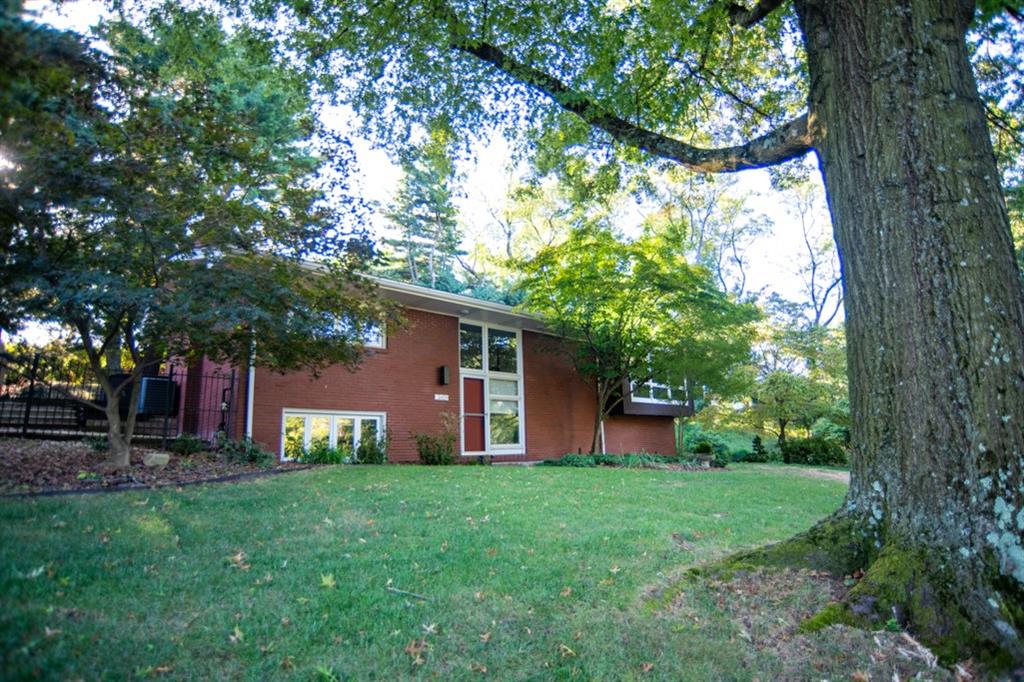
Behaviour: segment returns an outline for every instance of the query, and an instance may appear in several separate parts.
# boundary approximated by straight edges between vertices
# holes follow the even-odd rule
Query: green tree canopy
[[[592,450],[598,449],[601,423],[623,398],[629,383],[640,384],[652,381],[680,386],[684,384],[729,390],[734,371],[747,360],[753,331],[751,323],[759,316],[755,306],[738,303],[717,289],[710,273],[704,267],[688,264],[677,245],[653,235],[630,242],[621,241],[607,228],[591,225],[574,229],[564,242],[542,249],[535,257],[521,264],[523,277],[519,285],[524,294],[523,309],[540,317],[548,328],[562,339],[555,346],[595,389],[596,415]]]
[[[124,344],[137,377],[153,360],[201,354],[238,363],[247,362],[256,339],[259,363],[280,369],[315,368],[338,362],[354,365],[360,357],[362,328],[379,322],[383,312],[359,274],[373,250],[358,228],[357,202],[345,195],[345,140],[327,138],[315,125],[309,86],[302,74],[280,62],[266,42],[244,26],[228,35],[213,14],[164,6],[150,12],[139,26],[119,20],[101,25],[98,36],[109,46],[109,55],[89,47],[83,38],[6,16],[2,20],[4,113],[0,118],[0,141],[7,164],[1,169],[4,253],[2,301],[5,327],[29,318],[59,324],[75,332],[108,398],[112,462],[125,466],[134,415],[122,424],[117,412],[117,395],[140,382],[111,385],[106,359],[111,344]],[[317,154],[317,145],[331,147],[331,157]]]

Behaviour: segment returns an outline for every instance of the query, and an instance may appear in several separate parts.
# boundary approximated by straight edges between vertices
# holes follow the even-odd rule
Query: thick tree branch
[[[774,165],[803,155],[811,149],[813,144],[806,114],[794,119],[772,131],[743,145],[716,149],[699,148],[673,138],[633,124],[609,112],[585,96],[573,90],[558,78],[521,62],[491,43],[459,37],[451,42],[451,47],[489,63],[517,80],[531,86],[550,97],[562,108],[577,115],[591,125],[605,131],[618,141],[643,150],[653,155],[674,161],[696,172],[731,172]]]
[[[731,4],[728,9],[728,15],[732,23],[741,27],[748,28],[755,25],[764,19],[773,11],[783,4],[784,0],[762,0],[753,7],[749,9],[743,5],[735,3]]]

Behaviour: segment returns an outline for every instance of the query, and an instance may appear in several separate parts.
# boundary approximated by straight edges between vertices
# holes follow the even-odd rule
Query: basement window
[[[317,447],[328,447],[340,449],[350,453],[355,452],[361,443],[370,439],[380,440],[384,437],[386,424],[386,413],[339,412],[312,410],[299,410],[287,409],[283,411],[280,456],[282,461],[294,461],[304,452]]]

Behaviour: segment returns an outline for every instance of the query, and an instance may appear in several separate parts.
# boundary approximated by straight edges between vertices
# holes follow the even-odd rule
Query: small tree
[[[748,358],[752,331],[750,323],[759,316],[755,307],[738,303],[717,289],[708,270],[687,263],[677,247],[654,235],[631,242],[620,241],[606,228],[591,226],[574,229],[563,243],[541,250],[536,257],[522,264],[524,277],[519,286],[526,296],[521,307],[541,318],[549,329],[563,339],[555,347],[569,359],[578,373],[594,387],[596,404],[591,452],[599,450],[601,426],[611,411],[624,399],[624,385],[656,381],[678,385],[725,384],[733,370]]]
[[[786,441],[788,428],[792,423],[809,427],[817,417],[825,411],[824,393],[822,385],[805,375],[780,370],[770,373],[757,383],[754,412],[763,421],[770,421],[774,425],[780,447]]]
[[[306,80],[278,62],[256,34],[243,28],[228,36],[213,15],[167,7],[152,11],[142,28],[118,21],[100,30],[111,54],[89,48],[83,38],[5,16],[0,22],[3,80],[5,113],[0,122],[8,164],[0,167],[5,265],[0,284],[0,320],[7,326],[27,317],[54,323],[73,331],[107,400],[100,407],[107,415],[111,466],[127,467],[142,372],[165,357],[205,355],[240,364],[250,361],[254,339],[258,339],[260,363],[280,369],[317,368],[334,361],[352,365],[359,360],[362,330],[384,312],[357,274],[372,251],[338,205],[352,210],[337,179],[344,169],[313,153],[320,137],[308,113],[312,103]],[[125,381],[116,378],[124,353],[130,360]],[[311,258],[321,261],[323,273],[312,273],[305,263]],[[125,391],[130,391],[127,416],[118,409]]]

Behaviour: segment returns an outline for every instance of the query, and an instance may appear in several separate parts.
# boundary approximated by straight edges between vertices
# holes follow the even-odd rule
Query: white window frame
[[[359,447],[361,441],[362,419],[368,419],[376,420],[378,425],[378,441],[384,440],[387,427],[387,412],[345,411],[312,409],[300,408],[283,408],[281,420],[279,457],[282,462],[296,461],[296,457],[290,458],[285,455],[285,440],[286,424],[288,416],[297,417],[305,417],[303,445],[304,449],[308,450],[311,439],[311,422],[309,417],[330,417],[329,436],[329,447],[337,448],[336,435],[337,437],[336,421],[340,418],[346,418],[353,419],[354,439],[355,448]]]
[[[523,455],[526,451],[525,398],[522,330],[463,318],[459,318],[460,336],[462,324],[480,327],[482,331],[481,365],[482,369],[461,368],[461,338],[459,344],[459,382],[460,410],[459,415],[460,437],[460,454],[464,457],[475,457],[497,455]],[[518,444],[497,445],[491,444],[490,382],[492,378],[498,380],[515,380],[518,386]],[[484,419],[484,451],[465,451],[464,385],[463,378],[483,379]],[[514,333],[516,340],[516,351],[517,373],[493,371],[489,371],[488,340],[490,329]],[[510,400],[513,396],[496,395],[496,399]]]
[[[660,404],[673,405],[685,402],[686,389],[685,385],[681,387],[673,387],[667,384],[650,380],[648,381],[639,383],[631,381],[629,385],[631,402],[636,403]],[[645,386],[650,389],[651,397],[637,396],[635,391],[638,386]],[[668,394],[669,398],[665,399],[657,398],[653,398],[654,388],[665,389]],[[673,393],[682,394],[674,398]]]
[[[385,321],[380,321],[364,331],[363,336],[363,343],[366,348],[379,349],[387,349],[387,333]],[[368,333],[375,330],[377,333],[372,336]]]

